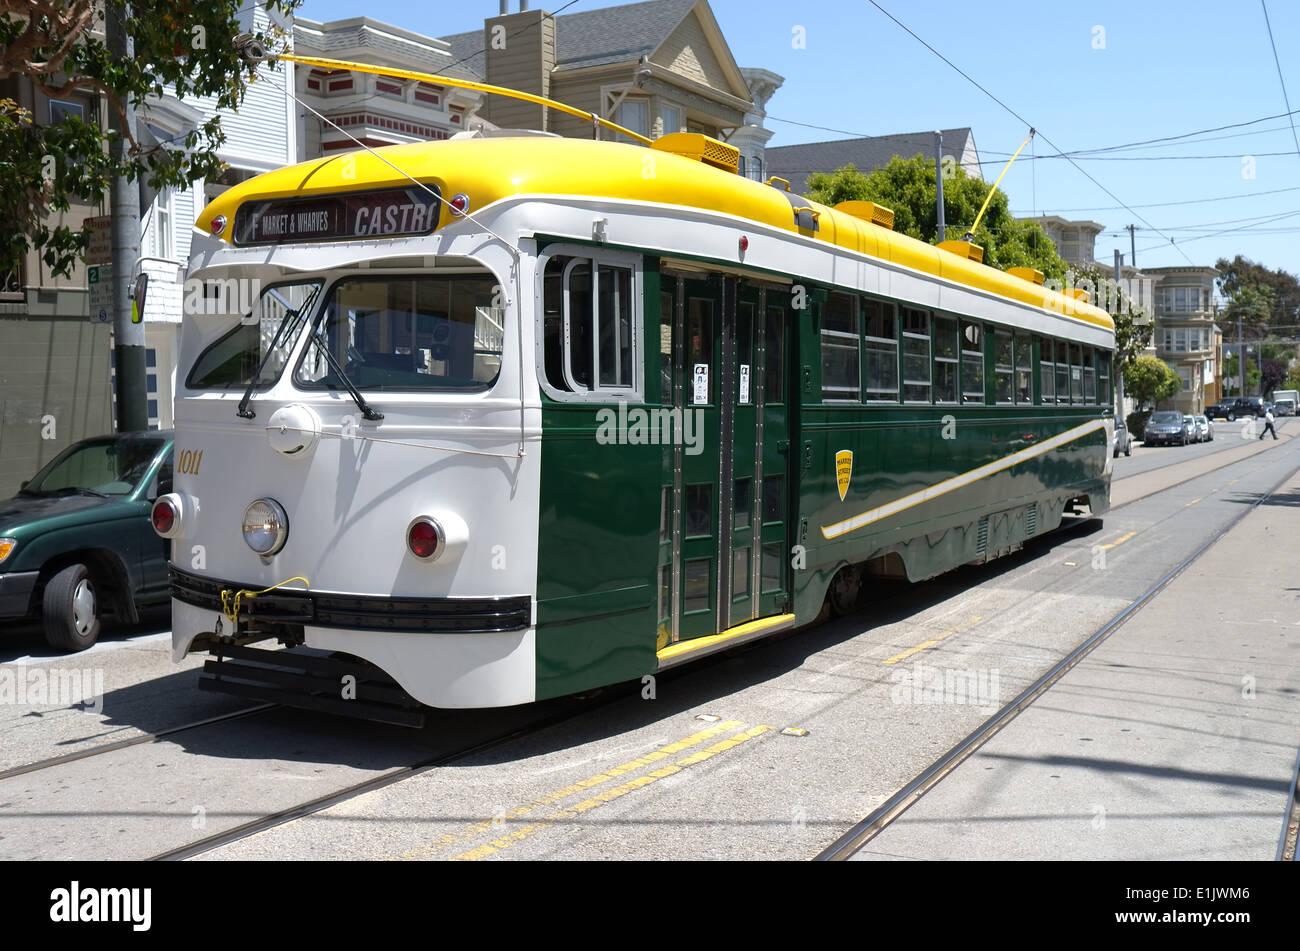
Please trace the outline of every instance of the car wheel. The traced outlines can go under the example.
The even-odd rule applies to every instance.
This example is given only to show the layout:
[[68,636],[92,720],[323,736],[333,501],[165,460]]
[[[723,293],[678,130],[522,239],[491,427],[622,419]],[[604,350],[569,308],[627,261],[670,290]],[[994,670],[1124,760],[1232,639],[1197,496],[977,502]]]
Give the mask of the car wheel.
[[1113,449],[1113,458],[1118,458],[1120,452],[1118,448]]
[[1131,457],[1131,443],[1130,445],[1127,449],[1126,447],[1125,453],[1126,457]]
[[44,591],[42,617],[46,638],[50,645],[63,651],[80,651],[88,648],[96,642],[102,629],[97,592],[89,571],[84,564],[74,564],[65,568],[49,580]]

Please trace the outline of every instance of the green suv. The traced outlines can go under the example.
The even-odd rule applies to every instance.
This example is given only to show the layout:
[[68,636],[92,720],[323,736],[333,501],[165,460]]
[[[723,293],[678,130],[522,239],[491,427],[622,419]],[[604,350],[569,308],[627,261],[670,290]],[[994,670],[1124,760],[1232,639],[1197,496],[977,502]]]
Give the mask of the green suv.
[[98,640],[105,611],[124,624],[138,622],[140,606],[169,601],[168,563],[169,543],[156,535],[150,521],[152,500],[171,490],[173,432],[151,431],[96,437],[73,444],[48,463],[11,498],[0,503],[0,623],[40,615],[48,642],[56,648],[74,652],[90,647]]

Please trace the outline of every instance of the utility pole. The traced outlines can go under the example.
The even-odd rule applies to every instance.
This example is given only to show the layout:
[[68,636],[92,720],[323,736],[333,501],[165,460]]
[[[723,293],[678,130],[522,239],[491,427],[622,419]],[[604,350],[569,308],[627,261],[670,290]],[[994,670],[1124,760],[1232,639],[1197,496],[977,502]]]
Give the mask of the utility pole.
[[1245,396],[1245,384],[1246,376],[1244,346],[1242,323],[1242,318],[1239,313],[1237,324],[1238,334],[1238,363],[1239,365],[1238,396]]
[[1132,267],[1136,268],[1135,236],[1136,226],[1132,224],[1126,225],[1126,229],[1130,234],[1130,242],[1131,246],[1130,263]]
[[[123,174],[113,179],[110,191],[113,277],[114,357],[116,401],[116,429],[120,432],[148,429],[145,330],[143,322],[133,324],[131,293],[135,267],[140,254],[140,214],[138,185]],[[125,118],[110,106],[111,127],[115,134],[111,147],[115,160],[124,161],[135,133],[135,115],[128,97],[122,101]],[[125,7],[116,14],[110,9],[106,18],[106,40],[109,53],[116,61],[126,61],[131,54],[130,42],[125,30],[129,9]]]
[[[1123,420],[1124,399],[1122,365],[1121,361],[1117,360],[1114,368],[1115,390],[1115,404],[1113,408],[1117,426],[1124,425]],[[1121,281],[1122,265],[1123,256],[1116,248],[1114,254],[1114,277],[1116,284],[1116,294],[1112,295],[1112,299],[1118,301],[1120,297],[1118,290]]]
[[936,130],[934,134],[935,140],[936,170],[937,198],[937,242],[943,242],[946,238],[946,230],[944,204],[944,199],[942,141],[942,132]]

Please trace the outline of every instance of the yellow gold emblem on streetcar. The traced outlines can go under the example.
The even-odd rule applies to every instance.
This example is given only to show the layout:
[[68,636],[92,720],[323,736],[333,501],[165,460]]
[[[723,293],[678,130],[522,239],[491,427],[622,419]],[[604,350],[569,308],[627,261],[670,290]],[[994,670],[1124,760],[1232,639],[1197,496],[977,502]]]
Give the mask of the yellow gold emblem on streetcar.
[[836,453],[835,461],[837,485],[841,502],[845,499],[846,493],[850,482],[852,471],[852,461],[853,453],[849,450],[841,450]]

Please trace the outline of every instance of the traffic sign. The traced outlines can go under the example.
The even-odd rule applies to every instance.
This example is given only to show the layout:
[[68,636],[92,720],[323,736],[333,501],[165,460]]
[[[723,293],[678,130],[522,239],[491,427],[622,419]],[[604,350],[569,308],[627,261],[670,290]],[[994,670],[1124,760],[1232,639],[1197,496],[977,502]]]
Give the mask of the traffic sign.
[[113,266],[109,264],[101,264],[87,267],[87,272],[89,291],[89,305],[90,319],[92,323],[107,323],[112,319],[113,303]]
[[84,226],[87,238],[86,264],[91,265],[102,265],[109,264],[112,259],[112,243],[111,216],[99,216],[86,218]]

